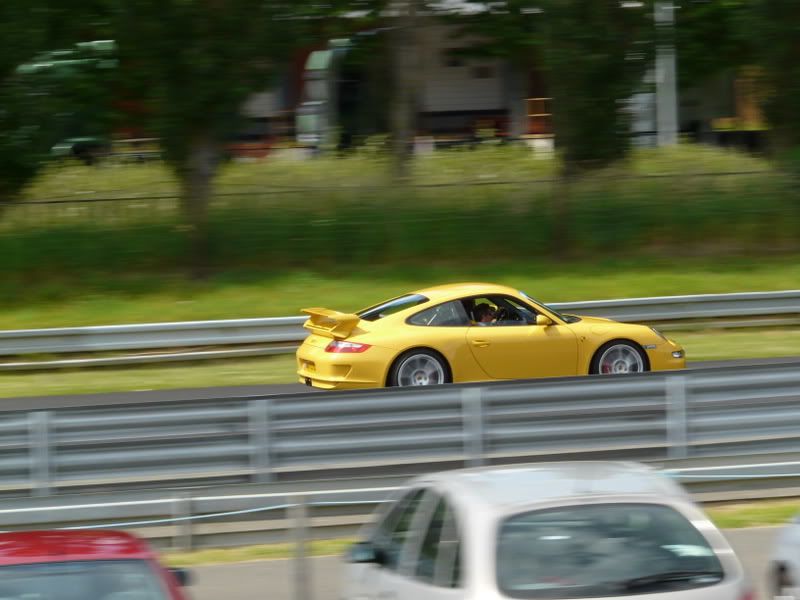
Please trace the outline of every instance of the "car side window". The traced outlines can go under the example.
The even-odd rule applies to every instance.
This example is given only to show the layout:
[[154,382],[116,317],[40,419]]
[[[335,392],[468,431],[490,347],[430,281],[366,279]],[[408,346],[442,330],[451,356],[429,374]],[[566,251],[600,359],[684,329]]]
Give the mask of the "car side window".
[[372,536],[372,541],[375,546],[384,552],[385,558],[384,567],[393,570],[397,569],[400,557],[404,546],[411,533],[411,523],[423,496],[423,489],[415,489],[402,498],[398,502],[390,511]]
[[472,323],[478,326],[515,326],[536,324],[536,313],[528,307],[519,301],[507,296],[497,295],[492,296],[471,298],[463,300],[464,308],[469,315]]
[[441,587],[455,588],[460,586],[460,543],[452,509],[444,498],[439,498],[423,537],[414,574],[418,580]]
[[437,560],[435,583],[441,586],[451,588],[458,588],[462,586],[461,580],[462,574],[462,545],[457,522],[452,506],[446,511],[439,547],[439,553]]
[[522,322],[525,324],[535,324],[536,320],[536,313],[521,303],[511,298],[503,297],[503,301],[509,306],[508,314],[510,319]]
[[465,326],[469,325],[469,319],[461,301],[449,301],[422,311],[410,317],[407,322],[412,325],[423,326]]
[[423,538],[418,557],[415,572],[416,577],[421,580],[427,582],[432,583],[434,579],[436,562],[440,543],[446,508],[444,500],[440,498],[437,503]]

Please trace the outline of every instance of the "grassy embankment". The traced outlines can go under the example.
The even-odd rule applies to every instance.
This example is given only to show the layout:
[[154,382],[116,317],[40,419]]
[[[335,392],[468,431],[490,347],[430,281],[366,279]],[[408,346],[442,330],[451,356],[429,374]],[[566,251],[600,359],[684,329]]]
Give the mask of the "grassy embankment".
[[[800,206],[795,199],[794,183],[763,160],[695,147],[639,152],[628,163],[583,178],[566,190],[554,178],[555,160],[537,160],[525,149],[504,148],[443,152],[417,160],[412,185],[398,186],[387,183],[382,159],[360,156],[299,162],[278,161],[231,165],[220,176],[211,210],[209,265],[215,272],[299,269],[309,270],[358,269],[367,265],[414,266],[434,261],[459,266],[490,261],[612,258],[620,260],[646,256],[676,260],[689,256],[763,256],[800,251]],[[6,274],[6,286],[50,282],[116,277],[121,273],[171,274],[186,265],[187,235],[177,212],[175,181],[158,165],[105,166],[90,171],[83,167],[55,167],[27,191],[29,198],[82,199],[82,204],[33,204],[29,201],[5,210],[0,226],[0,266]],[[569,246],[556,246],[558,230],[568,231]],[[129,199],[113,202],[99,200],[117,197]]]

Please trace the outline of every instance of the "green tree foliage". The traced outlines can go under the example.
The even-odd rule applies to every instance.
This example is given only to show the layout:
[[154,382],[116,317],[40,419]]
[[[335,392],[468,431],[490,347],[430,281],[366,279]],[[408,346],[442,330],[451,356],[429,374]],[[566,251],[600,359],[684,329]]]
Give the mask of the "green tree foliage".
[[677,51],[678,75],[678,82],[681,88],[686,89],[701,84],[707,79],[727,70],[735,69],[752,64],[754,57],[754,40],[751,15],[752,0],[684,0],[675,12],[675,43]]
[[[75,42],[93,38],[105,32],[100,2],[68,0],[56,4],[45,0],[6,0],[0,4],[0,203],[13,201],[18,193],[36,174],[48,155],[49,148],[69,129],[69,116],[76,116],[76,107],[83,106],[99,125],[96,116],[100,113],[107,86],[96,86],[98,80],[94,72],[98,63],[93,49],[74,46]],[[68,56],[79,61],[63,69],[58,63]],[[68,50],[60,54],[49,54],[45,52],[64,48]],[[26,64],[38,64],[36,68],[20,69]]]
[[[625,156],[629,147],[629,123],[626,102],[641,86],[652,56],[654,33],[652,2],[631,3],[614,0],[508,0],[500,4],[492,3],[493,9],[476,15],[465,25],[465,31],[479,36],[487,41],[479,48],[495,56],[504,57],[526,70],[536,65],[544,74],[552,104],[556,145],[562,156],[565,173],[570,174],[586,169],[601,167]],[[472,0],[476,4],[486,4]]]
[[17,66],[34,55],[36,51],[46,46],[47,39],[46,10],[43,3],[9,0],[0,4],[0,202],[11,201],[15,195],[36,173],[42,152],[47,145],[32,113],[33,106],[16,72]]
[[542,15],[544,40],[543,57],[554,108],[554,126],[557,147],[561,149],[566,171],[601,167],[624,157],[629,150],[629,118],[625,103],[641,86],[646,70],[651,63],[653,26],[652,13],[647,4],[641,8],[629,7],[617,0],[551,0]]
[[195,275],[202,272],[208,254],[208,204],[226,140],[236,128],[242,104],[251,93],[265,90],[274,85],[290,63],[294,49],[325,38],[327,20],[349,7],[349,3],[321,3],[309,0],[130,0],[117,3],[116,29],[127,87],[144,99],[149,130],[160,138],[164,157],[182,182],[182,203],[192,239],[192,264]]
[[770,125],[773,148],[781,159],[785,159],[794,172],[800,170],[800,112],[797,107],[800,93],[800,10],[796,1],[788,0],[753,0],[753,29],[759,66],[762,71],[765,96],[765,114]]

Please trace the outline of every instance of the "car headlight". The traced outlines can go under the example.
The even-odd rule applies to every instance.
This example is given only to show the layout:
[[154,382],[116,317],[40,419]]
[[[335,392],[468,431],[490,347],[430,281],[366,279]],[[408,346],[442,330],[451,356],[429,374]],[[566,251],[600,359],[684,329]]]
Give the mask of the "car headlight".
[[665,336],[658,330],[652,327],[649,328],[659,337],[664,341],[668,341],[668,338]]

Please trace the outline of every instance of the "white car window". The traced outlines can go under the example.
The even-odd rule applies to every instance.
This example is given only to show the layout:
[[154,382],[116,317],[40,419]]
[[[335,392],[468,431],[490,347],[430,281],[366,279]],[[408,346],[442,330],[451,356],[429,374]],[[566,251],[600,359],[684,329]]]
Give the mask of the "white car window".
[[669,506],[650,504],[616,503],[570,506],[518,514],[506,519],[500,527],[497,540],[496,571],[498,586],[507,597],[526,599],[590,598],[671,592],[710,586],[721,582],[725,575],[719,560],[706,540],[685,517]]
[[413,532],[411,528],[412,521],[423,496],[423,489],[416,489],[411,491],[398,501],[375,530],[372,536],[373,545],[383,551],[385,555],[384,567],[391,570],[397,569],[402,551],[405,544]]
[[460,580],[460,558],[458,533],[453,513],[445,499],[440,498],[437,503],[424,534],[417,560],[415,571],[415,577],[422,581],[443,587],[458,587]]
[[445,515],[446,507],[444,500],[440,498],[437,503],[427,528],[424,534],[422,544],[417,559],[415,574],[416,578],[426,582],[432,583],[434,579],[436,563]]
[[461,540],[459,534],[459,529],[451,506],[445,513],[436,566],[435,583],[443,587],[456,588],[461,587]]

